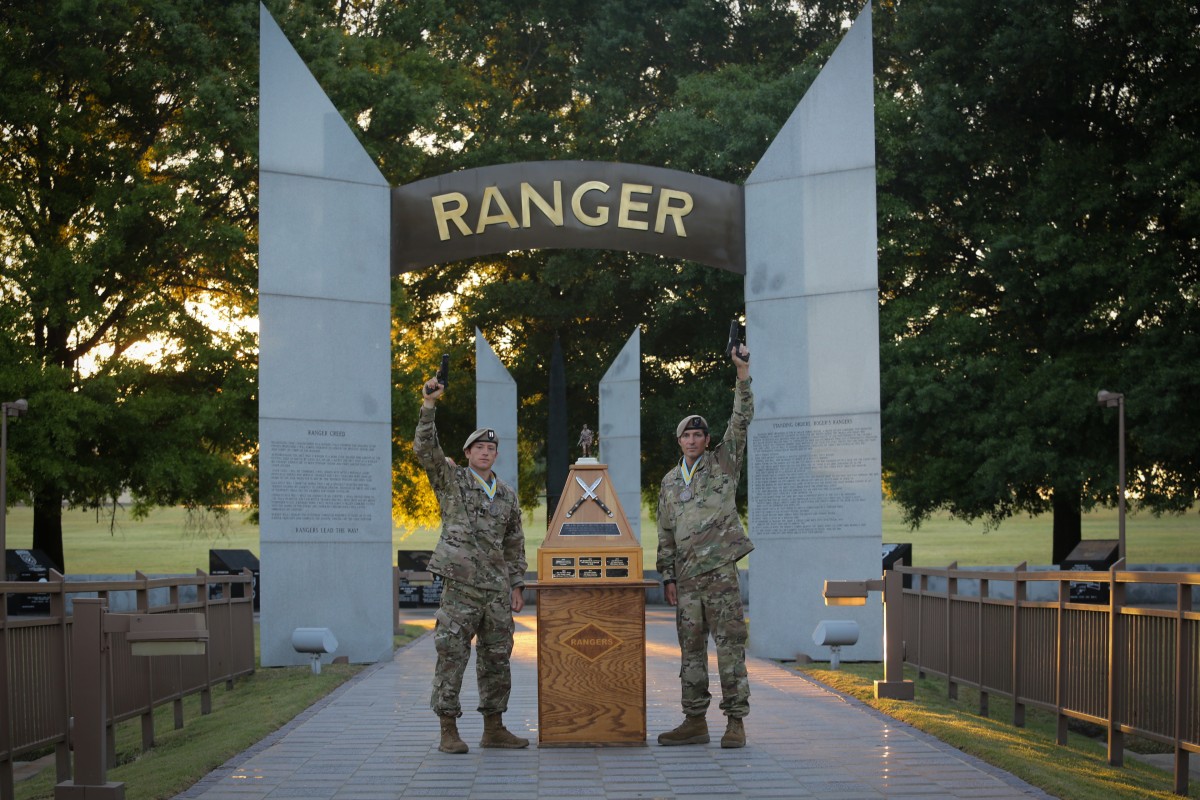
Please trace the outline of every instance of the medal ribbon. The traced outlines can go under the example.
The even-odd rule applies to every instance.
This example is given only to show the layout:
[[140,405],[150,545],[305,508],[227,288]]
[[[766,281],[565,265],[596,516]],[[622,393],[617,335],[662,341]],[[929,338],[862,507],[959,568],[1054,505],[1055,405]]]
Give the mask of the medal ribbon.
[[700,458],[689,468],[685,456],[681,460],[681,473],[686,486],[690,486],[694,473],[700,462]]
[[469,467],[469,469],[472,474],[491,500],[494,498],[496,492],[497,484],[495,474],[491,479],[490,483],[481,477],[474,469]]

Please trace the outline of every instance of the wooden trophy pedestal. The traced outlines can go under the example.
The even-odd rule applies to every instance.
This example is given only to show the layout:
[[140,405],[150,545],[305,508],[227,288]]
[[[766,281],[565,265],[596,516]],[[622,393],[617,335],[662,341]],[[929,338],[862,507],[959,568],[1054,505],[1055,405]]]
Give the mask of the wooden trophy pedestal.
[[597,463],[578,463],[571,468],[566,487],[537,556],[538,580],[526,586],[537,591],[539,746],[646,746],[646,689],[645,612],[646,588],[656,584],[643,579],[641,547],[634,536],[607,475],[607,467]]
[[569,588],[538,586],[537,614],[539,732],[539,746],[646,746],[645,585],[653,585],[653,581],[636,584],[602,584]]

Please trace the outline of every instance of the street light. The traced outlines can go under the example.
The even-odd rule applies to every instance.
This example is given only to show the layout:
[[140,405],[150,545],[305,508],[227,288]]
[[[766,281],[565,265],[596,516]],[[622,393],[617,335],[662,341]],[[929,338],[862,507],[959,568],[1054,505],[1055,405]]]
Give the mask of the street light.
[[1125,561],[1126,554],[1125,545],[1125,498],[1126,492],[1124,395],[1106,390],[1100,390],[1097,394],[1097,403],[1101,406],[1118,409],[1118,459],[1119,481],[1118,513],[1119,521],[1118,557],[1121,562]]
[[9,416],[18,417],[26,413],[28,409],[28,402],[24,398],[13,401],[0,403],[0,459],[0,556],[6,552],[7,479],[6,461],[7,457],[7,422]]

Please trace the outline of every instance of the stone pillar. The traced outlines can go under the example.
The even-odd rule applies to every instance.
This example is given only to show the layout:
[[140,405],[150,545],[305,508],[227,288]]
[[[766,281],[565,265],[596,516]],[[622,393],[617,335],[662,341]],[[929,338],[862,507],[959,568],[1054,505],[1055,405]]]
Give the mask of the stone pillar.
[[263,666],[301,665],[309,659],[291,648],[291,632],[298,627],[327,627],[335,633],[342,654],[354,662],[373,662],[392,653],[391,545],[390,226],[390,187],[264,7],[260,6],[260,300],[259,431],[260,441],[261,653]]
[[640,520],[641,502],[640,474],[641,470],[640,413],[640,329],[636,328],[600,382],[599,407],[599,460],[605,464],[636,539],[641,542]]
[[[481,332],[476,327],[476,428],[488,427],[495,430],[500,440],[497,460],[492,470],[519,494],[518,474],[519,470],[518,456],[517,389],[515,382]],[[448,454],[452,448],[457,456],[469,430],[465,431],[461,440],[454,443],[442,443]]]
[[877,578],[881,573],[880,417],[873,94],[871,14],[869,5],[847,34],[746,182],[747,277],[745,287],[748,339],[752,350],[756,416],[749,433],[749,524],[756,550],[750,556],[751,651],[760,657],[793,658],[798,652],[828,659],[812,642],[811,635],[820,619],[855,619],[860,625],[859,643],[842,651],[845,660],[882,658],[882,615],[878,594],[862,609],[824,607],[822,596],[823,580]]

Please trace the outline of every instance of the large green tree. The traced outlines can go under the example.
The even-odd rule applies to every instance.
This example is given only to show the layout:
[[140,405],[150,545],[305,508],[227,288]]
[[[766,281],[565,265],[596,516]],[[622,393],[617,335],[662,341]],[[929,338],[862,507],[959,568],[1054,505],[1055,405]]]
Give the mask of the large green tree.
[[1155,511],[1187,509],[1200,490],[1200,414],[1190,399],[1200,392],[1198,260],[1200,150],[1198,138],[1200,8],[1186,0],[1150,4],[1028,0],[1000,5],[979,0],[946,4],[888,3],[880,20],[880,129],[883,449],[888,486],[914,525],[938,509],[994,524],[1013,514],[1053,512],[1053,561],[1060,562],[1080,539],[1080,510],[1116,501],[1117,419],[1095,403],[1100,388],[1124,392],[1127,399],[1130,490],[1141,504]]
[[0,331],[0,391],[6,400],[28,397],[30,413],[11,428],[12,497],[30,500],[34,509],[33,544],[65,569],[61,521],[64,506],[97,507],[129,490],[138,506],[181,503],[200,510],[243,499],[249,487],[255,437],[254,336],[229,323],[254,313],[255,125],[256,8],[251,3],[213,4],[197,0],[103,3],[86,0],[55,0],[0,5]]

